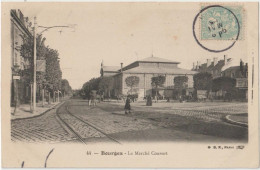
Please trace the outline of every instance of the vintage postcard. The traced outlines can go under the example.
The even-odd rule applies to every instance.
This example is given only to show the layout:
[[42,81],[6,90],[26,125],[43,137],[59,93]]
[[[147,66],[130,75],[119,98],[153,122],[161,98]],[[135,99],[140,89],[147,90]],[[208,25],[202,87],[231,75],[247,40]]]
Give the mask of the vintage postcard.
[[20,168],[145,168],[255,168],[259,166],[258,95],[259,29],[258,2],[102,2],[98,3],[90,2],[2,2],[2,40],[2,79],[2,166]]

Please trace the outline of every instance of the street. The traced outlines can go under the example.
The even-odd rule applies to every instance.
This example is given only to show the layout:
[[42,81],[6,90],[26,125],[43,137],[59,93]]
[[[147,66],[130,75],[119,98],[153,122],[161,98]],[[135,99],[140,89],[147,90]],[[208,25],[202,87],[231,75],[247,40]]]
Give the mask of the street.
[[122,144],[130,142],[248,142],[248,131],[247,127],[231,124],[224,119],[226,115],[247,114],[247,103],[219,103],[215,102],[201,103],[153,103],[153,107],[145,106],[145,102],[139,102],[131,103],[132,113],[127,115],[123,113],[124,103],[115,101],[97,103],[97,106],[88,106],[87,100],[75,99],[67,101],[48,112],[42,115],[32,118],[12,120],[11,125],[11,133],[12,141],[45,143],[76,142],[87,144],[101,142],[118,143]]

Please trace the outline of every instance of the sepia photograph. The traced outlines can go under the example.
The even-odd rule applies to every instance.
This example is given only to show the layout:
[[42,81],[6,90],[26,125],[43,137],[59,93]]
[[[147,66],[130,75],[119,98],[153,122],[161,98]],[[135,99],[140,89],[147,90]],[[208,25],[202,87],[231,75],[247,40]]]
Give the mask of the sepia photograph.
[[[90,2],[58,2],[54,3],[24,2],[17,3],[5,2],[2,6],[2,83],[2,143],[6,146],[2,153],[4,167],[141,167],[146,168],[175,167],[259,167],[258,132],[258,24],[258,2],[231,2],[227,3],[199,2],[190,3],[186,2],[105,2],[96,3]],[[183,164],[185,155],[190,152],[189,147],[193,148],[197,147],[192,155],[197,155],[200,149],[208,153],[197,157],[200,161],[196,163],[188,159],[189,164]],[[107,158],[123,159],[122,165],[110,164],[108,160],[101,164],[95,162]],[[204,164],[201,158],[207,154],[221,157],[213,166],[209,158]],[[163,160],[147,165],[141,159],[153,160],[159,157]],[[9,160],[11,152],[24,152],[22,157],[18,154],[13,160]],[[231,152],[237,155],[228,163],[220,163],[228,158]],[[164,163],[181,153],[175,163]],[[80,154],[84,154],[90,159],[88,164]],[[91,148],[78,154],[81,147]],[[249,157],[239,163],[241,155]],[[80,157],[79,162],[74,164],[76,157]],[[75,158],[67,160],[70,153]],[[61,146],[68,149],[58,151]],[[251,154],[254,158],[248,163]],[[35,158],[43,153],[42,158]],[[53,159],[50,166],[46,164]],[[27,163],[35,159],[35,163]],[[36,163],[39,159],[43,164]],[[137,156],[126,161],[131,156]],[[132,149],[140,145],[139,149]]]

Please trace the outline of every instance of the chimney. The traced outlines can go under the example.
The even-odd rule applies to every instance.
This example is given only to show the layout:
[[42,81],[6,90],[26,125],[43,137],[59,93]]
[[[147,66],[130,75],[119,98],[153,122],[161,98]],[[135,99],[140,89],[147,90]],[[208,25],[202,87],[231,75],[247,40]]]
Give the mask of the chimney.
[[207,59],[207,66],[208,68],[211,64],[211,60],[209,59]]
[[120,63],[121,65],[121,71],[122,73],[123,63]]
[[218,62],[217,57],[215,57],[213,58],[214,66],[218,63],[216,62]]
[[227,57],[228,56],[224,55],[224,65],[228,64],[227,63]]
[[195,70],[195,63],[193,61],[193,70]]

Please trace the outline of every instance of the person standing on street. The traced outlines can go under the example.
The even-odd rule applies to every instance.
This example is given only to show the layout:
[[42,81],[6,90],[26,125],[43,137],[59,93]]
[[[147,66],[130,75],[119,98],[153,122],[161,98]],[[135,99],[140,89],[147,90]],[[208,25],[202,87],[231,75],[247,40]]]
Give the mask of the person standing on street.
[[152,99],[150,95],[147,97],[147,101],[146,105],[148,106],[152,106]]
[[125,105],[125,109],[124,107],[125,111],[125,114],[131,113],[131,107],[130,102],[130,98],[128,95],[127,97]]

